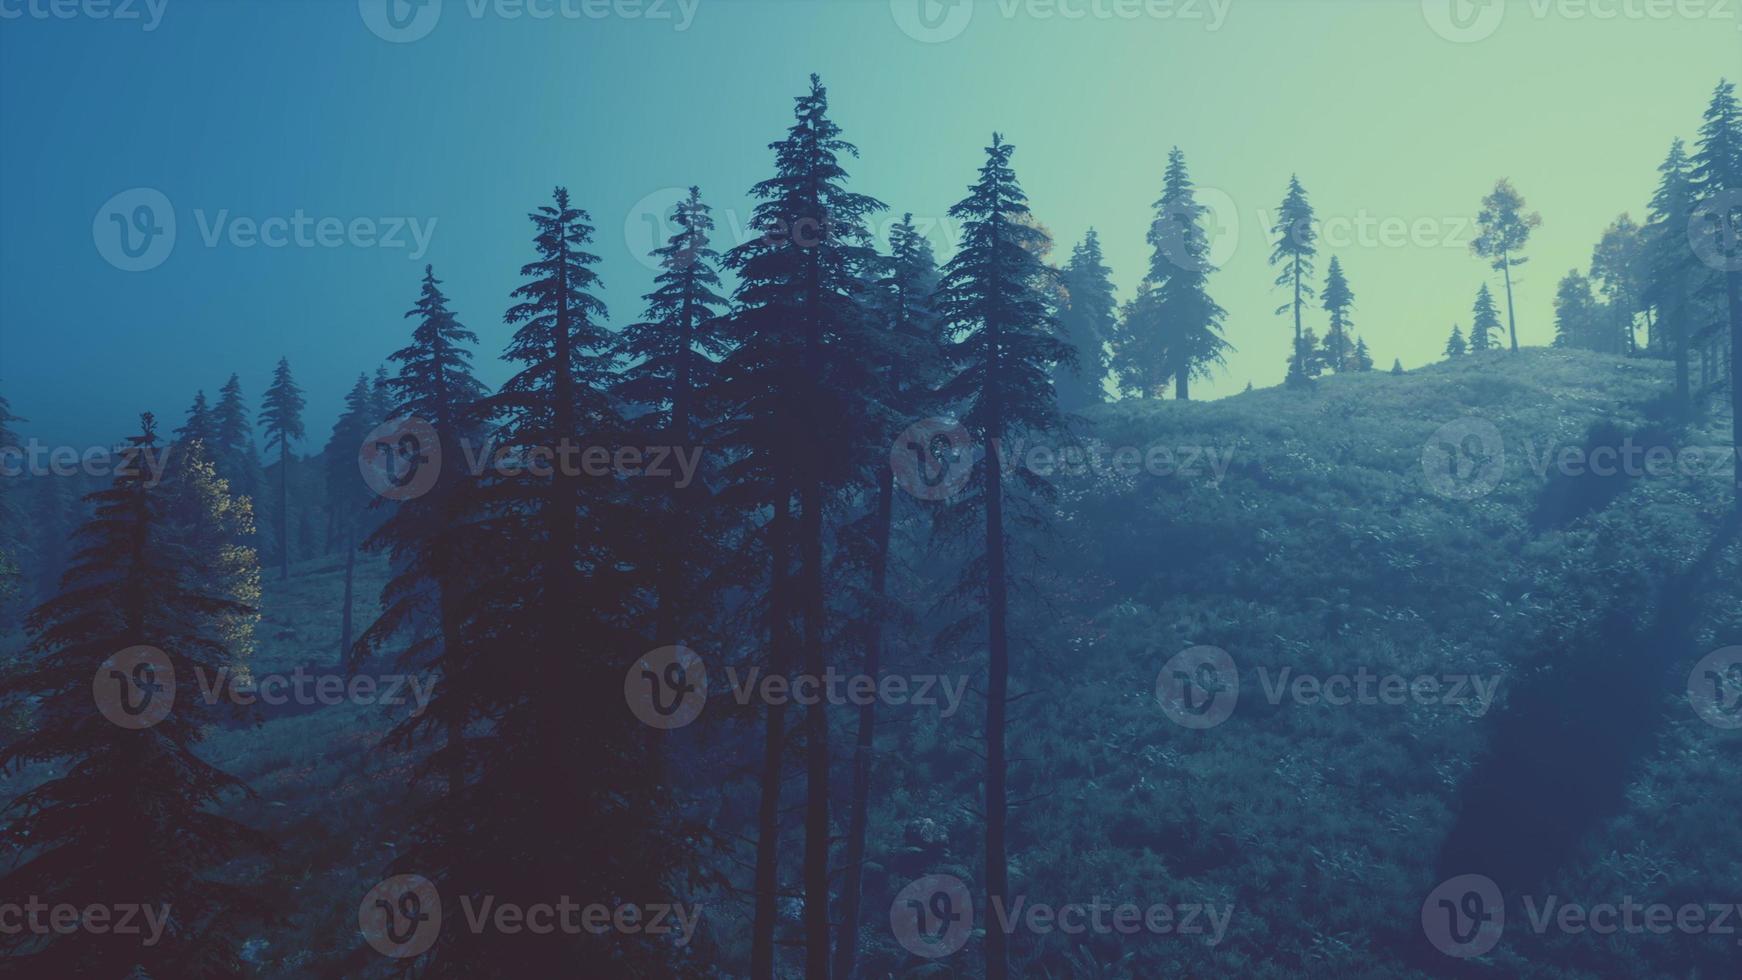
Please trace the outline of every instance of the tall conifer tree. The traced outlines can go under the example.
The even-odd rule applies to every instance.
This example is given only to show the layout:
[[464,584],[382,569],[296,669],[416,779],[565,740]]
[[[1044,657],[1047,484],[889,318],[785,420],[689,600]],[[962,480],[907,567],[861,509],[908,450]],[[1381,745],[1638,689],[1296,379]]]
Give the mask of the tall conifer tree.
[[[802,674],[821,677],[827,667],[824,550],[825,509],[846,489],[858,486],[869,447],[877,442],[868,401],[875,396],[881,338],[863,295],[878,261],[865,220],[885,205],[847,189],[843,160],[858,153],[829,115],[827,91],[813,74],[808,92],[795,98],[795,120],[784,139],[774,143],[776,175],[751,188],[759,202],[749,223],[758,236],[730,251],[726,261],[740,279],[728,337],[738,346],[723,370],[722,391],[738,419],[724,437],[743,454],[735,467],[741,500],[770,508],[768,546],[785,591],[775,589],[770,603],[776,626],[791,613],[798,613],[797,665]],[[807,705],[803,726],[806,770],[803,928],[807,977],[826,977],[830,968],[829,875],[829,770],[827,705]],[[773,860],[766,817],[759,826],[752,974],[760,980],[772,972]],[[778,780],[779,753],[771,747],[765,754],[764,802]],[[783,568],[790,547],[799,572],[789,579]],[[784,721],[770,708],[770,739]],[[796,497],[796,528],[787,517]]]
[[[1004,474],[1001,453],[1005,440],[1056,428],[1060,417],[1049,377],[1056,363],[1070,359],[1072,350],[1058,339],[1039,288],[1046,272],[1027,246],[1037,231],[1024,220],[1030,210],[1009,161],[1014,148],[995,133],[985,163],[968,197],[952,207],[949,215],[963,222],[962,246],[946,267],[938,308],[960,338],[951,349],[952,375],[941,391],[946,399],[966,406],[962,424],[985,450],[972,475],[961,507],[984,515],[984,552],[967,574],[984,579],[963,585],[964,589],[985,594],[988,647],[985,806],[986,832],[986,887],[988,903],[1008,903],[1006,719],[1009,701],[1008,568],[1006,497],[1020,487],[1044,492],[1044,483],[1026,469]],[[1004,980],[1009,972],[1007,936],[1001,929],[986,929],[986,978]]]
[[277,528],[277,546],[281,581],[287,580],[290,554],[289,533],[289,484],[292,455],[291,443],[306,437],[302,415],[305,404],[301,388],[295,384],[287,358],[281,358],[275,369],[273,381],[264,395],[258,422],[264,432],[267,452],[277,449],[279,462],[277,505],[275,517]]
[[1281,270],[1274,284],[1292,291],[1292,299],[1277,308],[1278,316],[1292,311],[1294,330],[1293,352],[1288,375],[1289,383],[1304,383],[1311,375],[1308,363],[1314,352],[1306,340],[1303,325],[1303,312],[1306,301],[1316,295],[1312,283],[1317,237],[1314,212],[1297,177],[1291,176],[1290,183],[1271,231],[1276,237],[1269,262]]
[[1207,293],[1207,277],[1214,271],[1205,224],[1208,209],[1199,203],[1182,152],[1176,147],[1170,151],[1162,192],[1146,239],[1152,250],[1149,268],[1135,298],[1126,305],[1114,344],[1113,364],[1122,391],[1145,398],[1158,396],[1172,381],[1177,399],[1188,400],[1190,380],[1207,377],[1212,367],[1222,364],[1229,345],[1222,334],[1225,311]]
[[1697,226],[1689,232],[1703,237],[1702,258],[1722,282],[1715,292],[1721,297],[1730,338],[1729,387],[1732,399],[1733,433],[1737,472],[1735,501],[1738,512],[1742,514],[1742,243],[1742,154],[1742,107],[1738,103],[1734,84],[1724,79],[1717,86],[1704,113],[1691,178],[1699,198]]
[[1333,256],[1329,266],[1322,298],[1323,306],[1329,315],[1329,330],[1325,339],[1325,359],[1332,370],[1338,372],[1352,368],[1353,343],[1349,336],[1349,329],[1352,325],[1350,314],[1354,298],[1338,258]]

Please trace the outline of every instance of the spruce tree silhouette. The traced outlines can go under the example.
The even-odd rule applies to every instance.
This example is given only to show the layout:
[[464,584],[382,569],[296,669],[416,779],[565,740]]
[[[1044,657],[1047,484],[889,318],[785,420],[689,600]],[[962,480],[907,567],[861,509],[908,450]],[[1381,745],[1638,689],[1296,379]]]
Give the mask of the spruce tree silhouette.
[[77,551],[58,595],[30,613],[31,658],[0,685],[0,694],[40,697],[36,725],[0,750],[0,766],[10,770],[36,762],[61,763],[61,772],[12,800],[0,842],[22,858],[0,881],[5,893],[78,906],[132,904],[167,916],[154,943],[141,934],[85,931],[73,935],[27,930],[0,934],[4,972],[30,977],[129,976],[211,978],[244,976],[237,954],[242,924],[270,916],[257,891],[214,880],[212,870],[231,857],[266,851],[265,838],[213,810],[222,797],[246,787],[195,753],[207,727],[230,713],[197,695],[196,678],[239,666],[222,628],[228,618],[251,614],[249,607],[201,586],[223,576],[173,532],[164,485],[154,483],[148,455],[161,452],[152,416],[145,414],[110,487],[87,496],[94,514],[76,533]]

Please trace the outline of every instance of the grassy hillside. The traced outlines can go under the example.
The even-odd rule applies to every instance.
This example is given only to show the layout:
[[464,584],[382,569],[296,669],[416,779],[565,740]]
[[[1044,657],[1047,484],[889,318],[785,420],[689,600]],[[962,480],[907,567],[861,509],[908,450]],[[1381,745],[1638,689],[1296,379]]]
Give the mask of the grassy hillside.
[[[1180,936],[1019,934],[1013,945],[1027,976],[1446,976],[1458,964],[1422,942],[1421,906],[1438,881],[1471,871],[1500,882],[1513,915],[1499,949],[1466,972],[1492,977],[1730,976],[1741,954],[1731,936],[1532,935],[1519,899],[1554,894],[1569,902],[1734,902],[1742,871],[1740,736],[1699,721],[1684,694],[1691,665],[1706,652],[1742,641],[1737,547],[1717,545],[1732,472],[1602,479],[1533,471],[1542,448],[1609,444],[1728,445],[1727,415],[1674,434],[1658,407],[1671,379],[1666,365],[1575,353],[1535,351],[1464,358],[1397,377],[1382,373],[1324,378],[1310,393],[1271,388],[1212,403],[1121,403],[1093,411],[1086,432],[1109,448],[1210,447],[1229,461],[1224,475],[1058,476],[1065,497],[1036,598],[1025,603],[1014,691],[1031,691],[1012,721],[1012,799],[1033,798],[1013,816],[1013,892],[1039,902],[1233,906],[1222,942]],[[871,852],[880,862],[866,907],[880,911],[908,879],[938,871],[976,882],[981,861],[976,831],[978,702],[935,729],[921,717],[891,737]],[[1493,704],[1426,699],[1335,705],[1266,696],[1285,677],[1355,675],[1363,668],[1376,675],[1485,677],[1498,693]],[[1200,643],[1225,649],[1239,673],[1238,701],[1226,722],[1200,731],[1180,727],[1158,709],[1157,677],[1172,656]],[[1504,438],[1504,465],[1493,491],[1465,500],[1439,493],[1423,464],[1423,447],[1446,422],[1484,417]],[[872,960],[883,971],[955,976],[978,967],[975,944],[927,969],[881,935]],[[897,659],[911,666],[928,655],[912,643]]]

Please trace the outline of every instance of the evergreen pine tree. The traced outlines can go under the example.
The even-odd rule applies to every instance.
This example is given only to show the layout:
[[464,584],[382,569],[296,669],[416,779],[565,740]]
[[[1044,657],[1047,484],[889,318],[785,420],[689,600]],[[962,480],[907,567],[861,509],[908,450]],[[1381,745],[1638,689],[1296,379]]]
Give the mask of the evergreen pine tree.
[[[435,800],[409,844],[388,868],[389,874],[416,873],[443,883],[444,894],[526,905],[549,901],[552,894],[605,894],[624,904],[669,903],[675,875],[692,851],[672,829],[647,766],[645,730],[622,705],[625,666],[648,650],[645,597],[653,582],[635,556],[636,517],[616,479],[589,478],[578,460],[587,446],[611,446],[624,435],[624,424],[607,390],[618,366],[596,275],[591,220],[559,186],[550,203],[532,211],[535,257],[525,265],[505,320],[516,328],[504,355],[519,370],[479,408],[495,421],[498,458],[511,462],[487,472],[457,523],[480,550],[466,553],[468,586],[457,611],[463,654],[443,658],[443,681],[458,692],[456,708],[485,722],[487,733],[464,741],[465,784]],[[461,902],[442,902],[444,924],[427,964],[434,976],[544,976],[558,972],[639,977],[671,975],[671,947],[653,936],[482,933],[467,929]]]
[[57,773],[14,799],[0,840],[21,857],[0,880],[4,893],[78,905],[136,903],[168,917],[155,943],[142,943],[140,934],[84,930],[75,935],[12,930],[0,936],[11,966],[38,977],[242,977],[240,926],[268,914],[266,904],[249,889],[213,880],[212,870],[230,858],[265,851],[264,838],[214,810],[223,797],[244,786],[195,752],[207,728],[225,715],[220,707],[195,695],[196,681],[239,666],[215,623],[250,610],[199,585],[217,570],[199,567],[199,551],[182,546],[166,518],[166,490],[152,482],[140,454],[158,450],[154,422],[147,413],[110,486],[88,496],[96,514],[76,532],[77,554],[58,595],[30,613],[31,660],[0,683],[0,695],[38,698],[37,724],[0,750],[0,768],[12,771],[33,763],[56,763]]
[[1660,181],[1652,200],[1644,234],[1649,280],[1645,295],[1657,310],[1657,321],[1663,328],[1676,368],[1676,402],[1683,417],[1691,410],[1692,396],[1690,344],[1697,306],[1696,298],[1709,273],[1689,246],[1688,231],[1693,224],[1696,194],[1691,175],[1691,165],[1683,142],[1677,138],[1659,169]]
[[1363,339],[1358,336],[1353,357],[1356,370],[1360,372],[1371,372],[1374,367],[1374,362],[1368,348]]
[[[740,454],[728,474],[738,501],[770,515],[765,538],[774,568],[769,606],[772,629],[779,635],[798,613],[797,668],[802,675],[821,677],[827,668],[824,566],[824,511],[839,494],[862,485],[867,449],[879,441],[870,404],[878,389],[876,374],[883,342],[863,292],[878,261],[865,220],[885,205],[846,189],[843,159],[858,154],[828,114],[827,91],[813,74],[808,92],[795,98],[795,122],[775,144],[776,174],[751,188],[759,202],[749,223],[758,236],[731,250],[726,261],[740,279],[728,336],[736,346],[723,368],[721,392],[736,419],[721,438]],[[807,976],[826,976],[830,966],[828,706],[820,701],[806,707],[803,729],[806,770],[803,930]],[[770,824],[770,799],[778,794],[781,753],[771,742],[785,723],[780,710],[769,708],[757,860],[751,975],[760,980],[772,974],[777,827]],[[787,665],[786,641],[771,643],[777,671]],[[799,562],[796,578],[786,573],[792,556]],[[793,497],[797,498],[797,528],[790,520]]]
[[1482,283],[1473,307],[1473,320],[1469,340],[1469,351],[1474,352],[1481,352],[1489,350],[1495,346],[1492,336],[1501,326],[1495,302],[1487,284]]
[[1221,365],[1230,346],[1222,335],[1225,310],[1207,295],[1207,278],[1215,269],[1209,260],[1210,246],[1203,224],[1208,209],[1198,203],[1182,152],[1176,147],[1170,151],[1162,196],[1155,204],[1156,214],[1146,238],[1152,249],[1149,268],[1134,299],[1126,305],[1114,341],[1113,365],[1123,392],[1145,398],[1158,396],[1172,380],[1177,399],[1188,400],[1190,380],[1207,376],[1213,366]]
[[1314,352],[1304,337],[1303,316],[1305,301],[1316,295],[1310,280],[1313,274],[1317,235],[1313,210],[1297,177],[1291,176],[1290,184],[1271,231],[1277,238],[1269,259],[1271,265],[1282,267],[1274,285],[1292,289],[1292,299],[1276,309],[1279,316],[1292,310],[1294,326],[1293,341],[1288,381],[1295,384],[1303,383],[1310,377],[1308,363]]
[[1542,223],[1538,213],[1524,213],[1525,201],[1507,179],[1501,179],[1490,194],[1484,198],[1477,219],[1480,234],[1471,242],[1472,251],[1478,256],[1491,262],[1493,268],[1503,273],[1508,307],[1508,327],[1511,349],[1515,353],[1519,348],[1514,305],[1512,269],[1529,261],[1518,255],[1527,245],[1531,232]]
[[212,412],[216,443],[211,452],[219,477],[227,482],[233,494],[258,500],[261,480],[259,459],[253,440],[252,430],[237,374],[232,374],[221,390],[218,403]]
[[[939,310],[960,337],[950,350],[954,373],[941,390],[944,398],[966,405],[963,426],[986,451],[975,467],[960,505],[966,514],[984,514],[984,553],[969,568],[962,590],[985,594],[988,632],[985,809],[986,831],[986,891],[989,905],[1008,902],[1006,717],[1009,700],[1008,590],[1006,503],[1021,488],[1044,493],[1045,484],[1026,470],[1004,474],[1000,454],[1005,441],[1056,428],[1060,417],[1048,376],[1056,363],[1071,358],[1072,350],[1058,339],[1038,288],[1045,272],[1026,245],[1036,231],[1020,219],[1028,213],[1027,201],[1008,162],[1014,148],[995,134],[984,166],[968,197],[951,208],[949,215],[964,222],[961,248],[947,266],[939,294]],[[987,929],[985,943],[987,980],[1003,980],[1009,975],[1007,938],[1003,930]]]
[[1445,356],[1449,359],[1463,356],[1467,351],[1466,342],[1459,325],[1455,324],[1444,350]]
[[[465,620],[477,578],[471,572],[488,553],[468,514],[474,504],[473,483],[462,462],[478,441],[477,405],[488,392],[472,373],[472,350],[479,338],[450,311],[432,267],[426,265],[419,298],[404,317],[416,319],[409,342],[390,356],[398,371],[388,382],[388,418],[406,421],[378,436],[403,459],[382,462],[406,468],[386,484],[397,501],[363,546],[388,553],[393,573],[381,594],[381,615],[365,628],[349,654],[353,666],[392,644],[403,644],[396,659],[398,668],[430,672],[440,679],[423,714],[403,721],[391,734],[389,744],[402,750],[421,743],[433,731],[443,739],[430,756],[427,770],[442,777],[444,800],[437,808],[443,818],[465,810],[460,798],[466,784],[465,729],[479,715],[467,709]],[[434,479],[425,477],[423,467],[433,467]]]
[[1394,375],[1402,375],[1405,373],[1399,357],[1398,359],[1394,359],[1394,365],[1390,372]]
[[[675,230],[666,243],[651,253],[661,267],[641,321],[629,325],[620,333],[622,372],[613,389],[618,401],[640,413],[631,423],[648,445],[669,446],[675,453],[697,453],[717,435],[718,420],[713,417],[710,394],[716,384],[717,362],[730,350],[719,313],[727,301],[720,295],[719,256],[710,243],[715,221],[694,185],[670,215]],[[702,572],[720,566],[719,555],[708,549],[721,540],[722,530],[709,497],[706,473],[697,473],[691,483],[650,483],[648,561],[658,569],[653,629],[656,648],[693,642],[706,608],[701,587]]]
[[1324,356],[1331,369],[1338,372],[1352,369],[1353,344],[1349,331],[1353,321],[1349,314],[1355,297],[1349,286],[1338,257],[1332,256],[1321,301],[1330,318],[1329,331],[1325,337]]
[[187,410],[185,423],[176,430],[176,455],[184,455],[197,447],[209,458],[215,457],[216,445],[216,422],[203,390],[197,392],[194,401]]
[[1065,368],[1056,373],[1054,381],[1061,409],[1072,411],[1104,401],[1103,384],[1108,368],[1105,350],[1115,331],[1117,306],[1110,270],[1105,263],[1097,233],[1092,228],[1074,249],[1062,276],[1065,301],[1057,314],[1064,340],[1076,351],[1076,371]]
[[289,478],[292,456],[290,444],[306,437],[301,414],[305,405],[301,389],[294,382],[287,359],[281,358],[276,367],[272,384],[265,393],[258,421],[265,435],[267,452],[278,449],[279,462],[277,511],[275,515],[277,527],[277,546],[281,581],[287,580],[290,555],[289,532]]
[[1731,345],[1729,374],[1733,416],[1733,436],[1737,471],[1735,504],[1742,514],[1742,248],[1737,244],[1742,241],[1742,114],[1732,82],[1720,80],[1705,111],[1690,179],[1700,200],[1690,234],[1698,236],[1700,257],[1723,283],[1713,291],[1723,299]]

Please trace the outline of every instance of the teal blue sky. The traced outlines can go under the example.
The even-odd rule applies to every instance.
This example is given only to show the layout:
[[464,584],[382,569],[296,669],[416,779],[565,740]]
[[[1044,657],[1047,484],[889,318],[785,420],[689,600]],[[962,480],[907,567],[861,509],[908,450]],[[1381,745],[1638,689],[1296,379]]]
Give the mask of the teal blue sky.
[[[822,73],[839,123],[862,150],[853,186],[919,218],[947,257],[954,235],[941,217],[966,188],[994,129],[1016,144],[1015,167],[1061,259],[1090,226],[1100,231],[1122,298],[1130,297],[1147,261],[1145,234],[1168,147],[1179,145],[1217,215],[1222,270],[1210,280],[1237,351],[1201,397],[1280,382],[1290,327],[1274,310],[1265,219],[1297,172],[1325,222],[1325,253],[1341,256],[1357,296],[1356,325],[1383,365],[1432,361],[1489,271],[1466,249],[1478,200],[1499,177],[1510,177],[1543,218],[1517,291],[1523,342],[1549,342],[1554,281],[1588,257],[1604,226],[1624,210],[1640,219],[1670,139],[1691,136],[1718,78],[1742,76],[1738,0],[1475,2],[991,0],[966,7],[911,0],[720,0],[514,3],[452,0],[419,9],[403,33],[381,18],[380,0],[157,0],[121,20],[94,1],[0,0],[0,378],[0,385],[38,439],[83,444],[116,440],[146,408],[177,420],[197,387],[214,392],[232,370],[254,398],[283,354],[309,393],[310,451],[323,442],[349,382],[401,343],[423,261],[433,262],[463,319],[482,335],[481,373],[499,382],[508,295],[529,252],[528,212],[561,183],[593,215],[613,324],[636,316],[653,273],[640,259],[677,188],[699,183],[731,242],[809,71]],[[104,258],[106,202],[137,187],[160,191],[176,221],[175,245],[153,269],[127,272]],[[297,217],[329,221],[331,247],[247,244],[248,223]],[[334,229],[395,231],[400,248]]]

